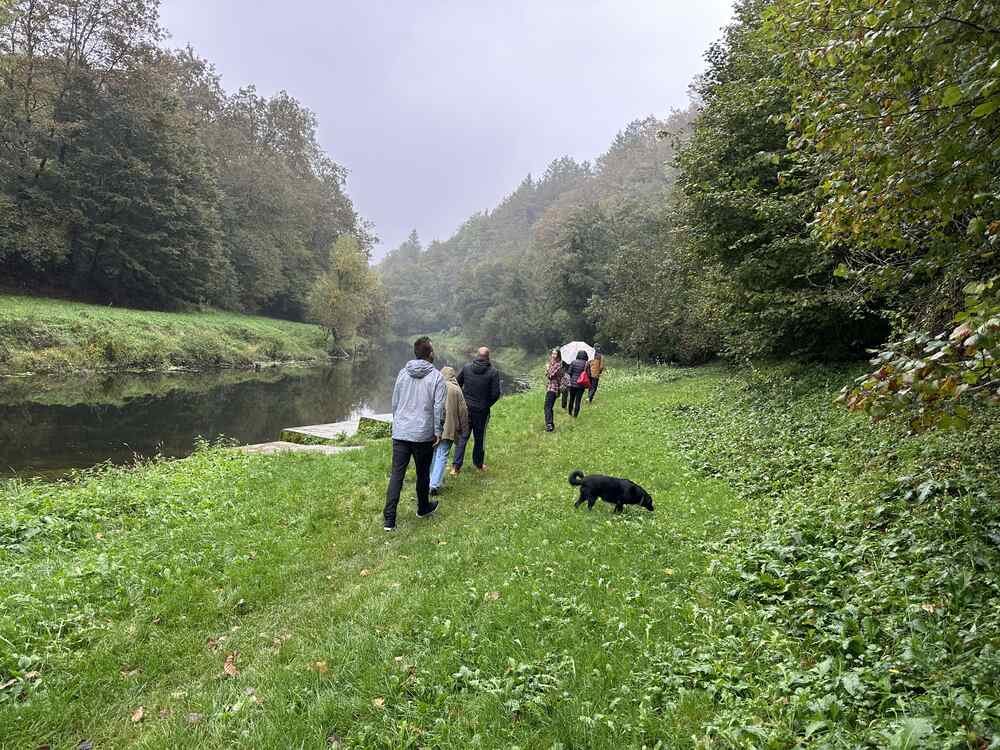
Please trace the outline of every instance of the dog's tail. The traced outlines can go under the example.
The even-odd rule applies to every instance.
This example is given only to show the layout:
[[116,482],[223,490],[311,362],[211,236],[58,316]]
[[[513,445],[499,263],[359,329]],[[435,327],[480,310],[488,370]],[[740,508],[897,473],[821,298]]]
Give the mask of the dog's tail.
[[574,470],[569,476],[568,480],[570,484],[574,486],[578,486],[583,483],[584,475],[582,471],[578,470]]

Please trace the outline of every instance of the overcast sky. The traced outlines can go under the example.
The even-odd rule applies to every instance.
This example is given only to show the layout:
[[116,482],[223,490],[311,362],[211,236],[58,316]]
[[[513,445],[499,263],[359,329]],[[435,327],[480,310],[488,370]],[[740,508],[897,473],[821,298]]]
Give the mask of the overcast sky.
[[319,0],[162,0],[161,19],[177,47],[188,44],[214,64],[229,92],[253,82],[267,96],[284,88],[320,117],[320,142],[332,157],[350,170],[346,188],[360,214],[372,221],[381,240],[378,255],[400,244],[415,227],[425,245],[432,239],[447,239],[471,213],[492,208],[529,173],[539,175],[553,158],[567,154],[579,160],[592,160],[606,149],[614,135],[631,120],[686,106],[688,82],[703,68],[703,52],[730,17],[730,0]]

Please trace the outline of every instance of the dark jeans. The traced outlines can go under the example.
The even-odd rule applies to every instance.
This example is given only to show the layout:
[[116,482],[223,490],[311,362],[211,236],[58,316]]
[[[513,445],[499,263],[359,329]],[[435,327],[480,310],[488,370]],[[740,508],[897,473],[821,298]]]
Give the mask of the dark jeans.
[[550,428],[554,427],[554,421],[553,408],[556,401],[559,396],[559,392],[554,392],[548,391],[546,395],[544,410],[546,427]]
[[432,442],[415,442],[392,439],[392,467],[384,511],[385,526],[394,526],[396,521],[396,512],[404,479],[412,456],[416,469],[417,513],[425,513],[429,508],[429,488],[430,472],[434,449]]
[[592,402],[595,394],[598,388],[599,382],[599,377],[591,377],[591,384],[589,390],[589,394],[588,401]]
[[572,417],[577,417],[579,413],[582,401],[583,395],[585,388],[577,386],[570,389],[568,411]]
[[481,468],[485,461],[486,439],[485,434],[490,415],[490,409],[483,410],[468,408],[470,431],[457,437],[453,465],[457,470],[463,466],[466,447],[470,437],[473,437],[475,442],[473,450],[473,463],[477,468]]

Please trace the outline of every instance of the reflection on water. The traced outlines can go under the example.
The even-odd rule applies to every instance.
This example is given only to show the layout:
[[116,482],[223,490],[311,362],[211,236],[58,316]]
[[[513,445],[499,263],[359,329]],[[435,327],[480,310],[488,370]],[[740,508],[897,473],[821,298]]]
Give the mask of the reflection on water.
[[[56,476],[70,468],[82,468],[106,461],[126,462],[136,457],[189,455],[198,436],[211,440],[224,436],[245,444],[275,440],[285,427],[340,421],[356,415],[391,411],[391,391],[399,369],[412,355],[408,346],[394,346],[367,361],[354,364],[345,362],[317,368],[290,368],[257,372],[240,371],[164,374],[119,373],[58,379],[37,377],[0,380],[0,476]],[[461,363],[439,352],[436,366]]]

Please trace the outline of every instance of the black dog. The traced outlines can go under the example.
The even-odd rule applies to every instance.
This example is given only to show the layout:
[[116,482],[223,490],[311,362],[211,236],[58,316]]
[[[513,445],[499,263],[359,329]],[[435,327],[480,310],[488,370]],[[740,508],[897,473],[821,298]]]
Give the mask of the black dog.
[[631,504],[639,505],[651,512],[654,508],[651,496],[640,486],[629,480],[597,474],[586,476],[579,470],[574,470],[569,477],[569,484],[580,487],[580,495],[574,507],[578,507],[586,501],[591,510],[598,498],[615,505],[615,512],[622,512],[624,505]]

